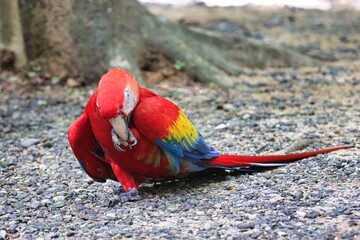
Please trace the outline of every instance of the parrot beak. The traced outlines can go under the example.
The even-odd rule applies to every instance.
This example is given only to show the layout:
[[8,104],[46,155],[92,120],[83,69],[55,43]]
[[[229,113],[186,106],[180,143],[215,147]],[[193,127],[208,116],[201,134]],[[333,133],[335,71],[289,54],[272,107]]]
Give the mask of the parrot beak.
[[[109,120],[111,125],[112,125],[113,129],[111,133],[112,134],[112,138],[115,148],[119,151],[123,151],[125,150],[120,147],[121,143],[122,145],[131,147],[137,144],[137,141],[131,130],[128,128],[128,124],[130,119],[129,115],[122,116],[124,115],[118,115],[118,116]],[[133,143],[129,144],[128,143],[129,141]]]
[[120,139],[123,141],[129,141],[130,139],[130,135],[129,133],[130,131],[128,127],[129,118],[130,117],[126,116],[119,115],[119,116],[109,119],[110,123]]

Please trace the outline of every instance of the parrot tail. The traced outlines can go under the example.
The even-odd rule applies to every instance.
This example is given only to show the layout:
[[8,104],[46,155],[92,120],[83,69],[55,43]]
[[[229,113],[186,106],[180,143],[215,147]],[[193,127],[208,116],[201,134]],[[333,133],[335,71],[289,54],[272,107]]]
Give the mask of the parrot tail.
[[302,159],[315,156],[319,154],[329,153],[329,152],[355,147],[351,145],[343,145],[345,146],[340,146],[305,152],[289,154],[279,155],[265,155],[261,156],[243,155],[229,155],[225,154],[215,158],[202,161],[202,165],[208,168],[220,168],[239,171],[252,172],[263,171],[270,168],[274,168],[286,165],[289,163]]

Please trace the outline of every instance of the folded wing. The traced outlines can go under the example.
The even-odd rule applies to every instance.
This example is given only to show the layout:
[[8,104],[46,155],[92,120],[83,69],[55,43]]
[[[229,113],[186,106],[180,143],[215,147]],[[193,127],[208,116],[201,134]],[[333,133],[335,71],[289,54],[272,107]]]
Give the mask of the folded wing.
[[108,179],[116,180],[115,176],[112,170],[110,165],[104,161],[104,153],[102,149],[96,140],[92,131],[91,125],[88,117],[85,112],[69,127],[68,134],[68,139],[71,147],[76,157],[84,171],[92,178],[96,181],[100,182],[104,182]]
[[201,135],[179,107],[166,99],[157,95],[146,89],[141,89],[140,94],[140,101],[133,113],[133,119],[135,126],[144,136],[158,145],[166,155],[174,172],[177,173],[180,169],[180,161],[189,161],[195,163],[199,163],[204,159],[208,159],[219,156],[220,153],[207,145]]

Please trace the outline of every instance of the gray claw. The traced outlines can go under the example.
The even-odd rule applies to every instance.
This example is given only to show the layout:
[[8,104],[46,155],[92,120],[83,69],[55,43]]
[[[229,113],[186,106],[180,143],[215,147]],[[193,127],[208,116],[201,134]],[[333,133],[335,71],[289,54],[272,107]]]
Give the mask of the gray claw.
[[118,196],[117,196],[110,200],[108,207],[112,207],[116,205],[117,204],[126,202],[131,201],[136,201],[141,199],[141,197],[138,190],[134,188],[130,188],[128,192],[124,193],[122,193]]
[[128,133],[130,134],[129,141],[134,142],[130,144],[129,145],[130,148],[136,145],[137,144],[137,140],[131,131]]
[[129,144],[129,146],[130,148],[136,145],[137,144],[137,140],[135,137],[132,144]]
[[114,146],[116,150],[121,152],[125,151],[125,150],[121,148],[121,146],[115,143],[114,142]]
[[120,144],[120,142],[117,135],[116,131],[113,129],[111,131],[112,140],[114,144]]
[[112,128],[111,133],[112,139],[114,146],[116,150],[121,152],[124,151],[126,151],[120,147],[121,143],[119,139],[115,130],[113,129]]

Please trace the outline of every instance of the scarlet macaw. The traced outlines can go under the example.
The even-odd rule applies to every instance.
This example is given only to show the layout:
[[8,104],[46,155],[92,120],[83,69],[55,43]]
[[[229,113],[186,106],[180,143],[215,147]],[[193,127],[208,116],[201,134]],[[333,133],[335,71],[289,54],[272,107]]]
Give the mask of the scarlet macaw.
[[266,169],[285,165],[290,162],[328,152],[348,148],[353,146],[342,146],[307,152],[283,155],[250,156],[240,155],[230,155],[222,154],[213,148],[208,146],[201,135],[179,107],[168,100],[147,89],[139,87],[135,78],[128,72],[118,68],[111,70],[102,77],[96,90],[87,103],[84,113],[69,127],[68,136],[71,147],[80,164],[86,173],[95,180],[102,182],[111,179],[119,181],[124,188],[126,192],[121,194],[113,203],[140,199],[138,189],[139,183],[149,180],[164,180],[180,178],[215,168],[239,171],[261,171]]

